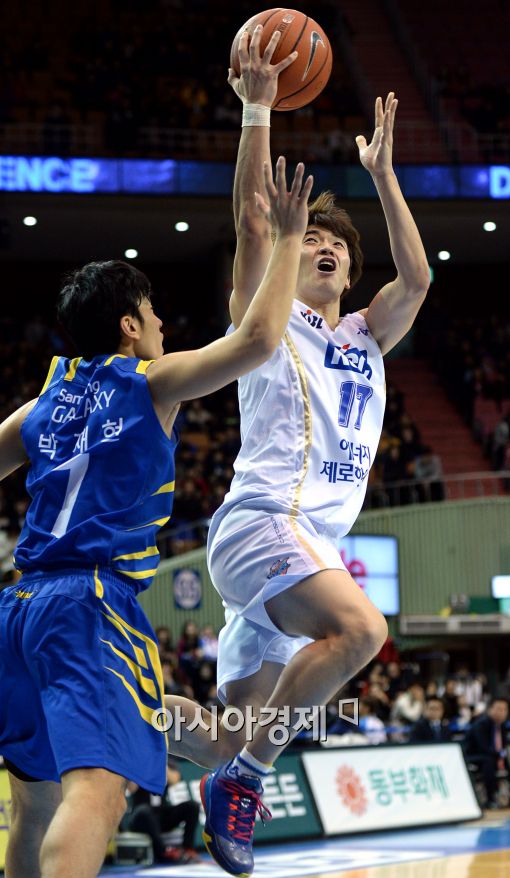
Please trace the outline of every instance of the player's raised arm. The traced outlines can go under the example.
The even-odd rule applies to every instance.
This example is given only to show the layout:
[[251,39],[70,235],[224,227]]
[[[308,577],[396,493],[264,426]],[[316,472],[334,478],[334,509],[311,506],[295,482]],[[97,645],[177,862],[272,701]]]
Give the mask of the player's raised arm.
[[35,404],[37,400],[32,400],[26,403],[10,415],[5,421],[0,424],[0,481],[13,472],[29,459],[20,434],[21,425]]
[[230,303],[230,313],[234,325],[239,325],[264,275],[272,250],[271,229],[257,208],[253,196],[253,191],[264,192],[263,164],[270,163],[270,109],[277,92],[278,75],[296,59],[297,53],[293,53],[278,64],[271,64],[271,59],[279,41],[280,32],[276,30],[261,56],[260,45],[262,26],[255,29],[250,43],[248,30],[240,38],[239,47],[240,77],[229,69],[229,82],[243,103],[243,125],[236,166],[233,202],[237,242],[234,264],[234,288]]
[[397,104],[394,93],[390,91],[383,109],[382,99],[378,96],[375,107],[375,130],[372,142],[368,145],[363,135],[356,138],[362,164],[370,173],[376,187],[386,218],[393,258],[398,273],[396,279],[382,288],[363,313],[372,334],[385,354],[408,332],[426,295],[430,282],[430,273],[427,259],[418,229],[403,196],[392,165],[393,128]]
[[201,349],[166,355],[155,361],[148,369],[147,376],[156,407],[169,410],[179,402],[211,393],[257,367],[272,355],[284,334],[289,319],[298,273],[303,235],[306,229],[308,217],[307,203],[313,183],[311,175],[303,184],[304,166],[300,163],[297,167],[291,189],[287,191],[285,172],[285,159],[281,157],[277,161],[276,180],[274,184],[270,164],[264,164],[265,186],[268,202],[258,192],[255,197],[262,218],[276,230],[276,238],[267,267],[259,287],[238,328],[230,334]]

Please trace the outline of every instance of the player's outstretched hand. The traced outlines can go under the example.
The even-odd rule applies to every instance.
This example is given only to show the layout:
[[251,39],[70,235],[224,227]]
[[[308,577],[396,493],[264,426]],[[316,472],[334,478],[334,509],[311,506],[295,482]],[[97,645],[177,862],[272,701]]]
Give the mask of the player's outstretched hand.
[[393,92],[389,92],[383,109],[382,97],[377,98],[375,104],[375,130],[371,143],[367,145],[365,137],[360,135],[355,139],[359,149],[360,162],[374,176],[382,175],[392,171],[393,167],[392,162],[393,134],[395,115],[398,102]]
[[228,81],[236,93],[244,103],[255,103],[271,107],[275,99],[277,92],[279,74],[289,66],[297,58],[298,52],[292,53],[277,64],[272,65],[271,60],[281,36],[280,30],[274,32],[264,52],[261,54],[260,44],[263,27],[258,24],[249,43],[250,34],[248,30],[244,32],[239,41],[239,51],[240,77],[238,77],[233,69],[229,69]]
[[286,162],[285,157],[279,156],[276,166],[276,178],[274,182],[270,163],[264,162],[264,177],[268,201],[266,202],[259,193],[255,193],[256,202],[258,207],[272,226],[278,236],[293,235],[305,236],[308,220],[308,200],[313,184],[313,178],[310,174],[304,183],[304,163],[298,163],[290,191],[287,190],[286,171]]

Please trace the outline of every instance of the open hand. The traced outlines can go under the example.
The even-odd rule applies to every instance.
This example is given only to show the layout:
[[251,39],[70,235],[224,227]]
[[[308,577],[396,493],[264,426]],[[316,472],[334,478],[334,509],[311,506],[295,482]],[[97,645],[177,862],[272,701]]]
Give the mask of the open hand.
[[239,47],[240,77],[238,77],[233,69],[229,69],[228,81],[236,93],[244,103],[255,103],[271,107],[276,97],[278,85],[278,76],[284,70],[297,58],[297,52],[292,53],[277,64],[272,65],[271,60],[281,36],[280,31],[275,31],[262,55],[260,49],[262,26],[258,25],[254,31],[248,48],[250,34],[247,30],[240,36]]
[[387,97],[384,109],[381,96],[377,98],[375,104],[375,130],[371,143],[367,145],[365,137],[361,135],[356,137],[361,164],[374,176],[381,175],[392,171],[393,167],[392,162],[393,132],[395,115],[398,102],[392,91]]
[[267,203],[259,193],[255,193],[256,202],[259,209],[270,223],[278,235],[297,235],[304,236],[308,222],[308,200],[313,184],[313,177],[309,175],[303,185],[304,171],[304,163],[298,163],[290,191],[287,190],[286,175],[286,159],[280,155],[276,165],[276,185],[273,179],[272,171],[269,164],[264,161],[264,177],[268,200]]

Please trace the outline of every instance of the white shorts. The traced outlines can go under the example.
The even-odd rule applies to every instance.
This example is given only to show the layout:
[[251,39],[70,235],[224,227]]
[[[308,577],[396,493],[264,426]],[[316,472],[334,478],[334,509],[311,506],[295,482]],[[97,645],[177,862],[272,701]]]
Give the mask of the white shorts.
[[218,696],[226,704],[225,688],[227,683],[257,673],[264,660],[287,664],[296,652],[312,641],[309,637],[287,635],[274,625],[265,608],[265,603],[273,597],[320,570],[333,569],[346,570],[337,548],[317,533],[312,524],[304,515],[295,519],[278,512],[273,513],[237,506],[223,516],[216,514],[212,521],[208,543],[208,566],[213,583],[223,600],[226,611],[226,625],[220,632],[217,670],[218,678]]

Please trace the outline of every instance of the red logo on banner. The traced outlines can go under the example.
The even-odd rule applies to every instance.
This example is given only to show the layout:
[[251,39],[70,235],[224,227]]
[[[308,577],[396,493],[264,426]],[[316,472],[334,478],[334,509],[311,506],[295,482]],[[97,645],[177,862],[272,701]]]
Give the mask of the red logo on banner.
[[350,766],[342,766],[337,770],[336,777],[336,785],[338,794],[344,805],[355,815],[361,816],[366,812],[368,803],[367,801],[365,789],[359,776]]

